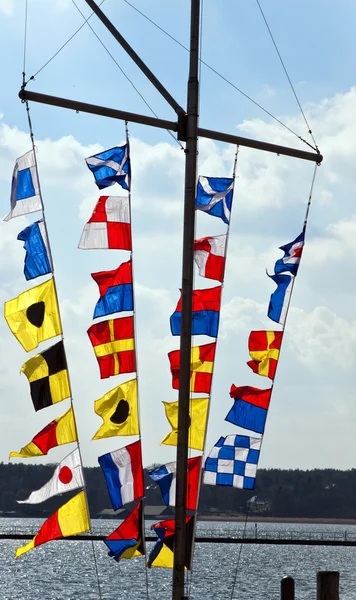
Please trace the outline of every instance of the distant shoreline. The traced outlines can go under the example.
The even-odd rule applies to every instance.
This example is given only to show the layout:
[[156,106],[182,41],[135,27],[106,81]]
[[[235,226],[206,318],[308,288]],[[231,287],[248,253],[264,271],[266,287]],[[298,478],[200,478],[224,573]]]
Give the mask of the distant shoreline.
[[[277,523],[314,524],[328,524],[351,525],[356,525],[356,519],[330,518],[315,518],[281,517],[263,517],[250,515],[247,520],[248,523]],[[243,515],[239,516],[223,515],[216,515],[212,516],[208,515],[198,516],[198,521],[233,522],[245,522],[247,516]]]

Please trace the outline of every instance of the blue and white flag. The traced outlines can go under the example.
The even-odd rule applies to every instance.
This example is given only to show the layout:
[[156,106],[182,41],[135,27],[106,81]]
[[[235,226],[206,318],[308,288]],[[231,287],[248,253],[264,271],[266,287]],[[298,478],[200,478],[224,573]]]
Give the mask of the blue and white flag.
[[284,325],[294,283],[294,276],[290,274],[285,274],[271,275],[267,274],[277,285],[277,289],[272,293],[268,309],[268,317],[272,320],[283,325]]
[[125,504],[131,502],[144,496],[143,471],[142,463],[141,442],[137,441],[127,446],[98,457],[98,461],[104,473],[110,498],[114,511],[120,508]]
[[296,276],[299,266],[304,244],[304,229],[301,234],[292,242],[282,246],[278,248],[283,250],[285,254],[282,258],[276,261],[274,270],[276,275],[277,274],[285,272],[289,272],[293,275]]
[[118,183],[126,190],[130,190],[130,167],[129,144],[125,144],[124,146],[111,148],[85,159],[88,167],[93,173],[98,188],[101,189],[114,185],[115,182]]
[[227,224],[229,223],[233,196],[233,188],[234,180],[231,178],[227,178],[205,177],[201,176],[198,180],[196,202],[196,209],[203,211],[213,216],[219,217]]
[[27,227],[18,234],[17,239],[24,242],[24,248],[26,252],[24,263],[24,273],[26,280],[30,280],[40,276],[45,275],[53,271],[50,258],[50,254],[47,235],[43,220],[40,220]]
[[42,200],[41,198],[37,171],[34,153],[35,151],[31,150],[19,158],[17,157],[12,177],[11,200],[10,199],[11,207],[10,213],[3,220],[8,221],[13,218],[38,211],[43,210]]
[[[176,488],[176,462],[172,462],[161,466],[154,470],[148,472],[150,477],[159,485],[164,502],[168,506],[175,506]],[[190,510],[196,510],[198,491],[201,473],[201,456],[188,459],[187,468],[187,485],[186,508]]]
[[262,438],[256,438],[240,435],[229,435],[219,439],[210,452],[204,466],[203,483],[211,485],[218,485],[235,487],[241,489],[254,489]]

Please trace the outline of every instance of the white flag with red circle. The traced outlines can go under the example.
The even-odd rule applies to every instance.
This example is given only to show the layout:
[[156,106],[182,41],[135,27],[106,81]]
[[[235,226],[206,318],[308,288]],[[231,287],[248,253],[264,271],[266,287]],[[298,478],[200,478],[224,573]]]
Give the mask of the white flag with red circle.
[[79,488],[84,487],[84,481],[81,460],[78,448],[77,448],[64,458],[57,466],[51,479],[41,488],[31,493],[29,497],[25,500],[17,500],[18,503],[27,503],[34,504],[41,503],[54,496],[60,494]]

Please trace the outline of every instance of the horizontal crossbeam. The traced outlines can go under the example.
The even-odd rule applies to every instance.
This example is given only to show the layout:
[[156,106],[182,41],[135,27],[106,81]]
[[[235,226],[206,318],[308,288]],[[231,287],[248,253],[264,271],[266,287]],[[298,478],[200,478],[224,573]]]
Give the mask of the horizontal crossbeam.
[[[175,132],[180,133],[184,130],[184,124],[181,120],[178,122],[165,120],[135,113],[128,112],[82,102],[21,89],[19,93],[20,100],[26,100],[73,110],[77,112],[82,112],[150,126]],[[310,152],[270,143],[243,137],[210,130],[202,128],[198,128],[198,136],[201,137],[269,152],[279,155],[283,155],[306,160],[320,164],[324,157],[319,153],[315,152]],[[184,135],[180,135],[178,139],[184,139]]]

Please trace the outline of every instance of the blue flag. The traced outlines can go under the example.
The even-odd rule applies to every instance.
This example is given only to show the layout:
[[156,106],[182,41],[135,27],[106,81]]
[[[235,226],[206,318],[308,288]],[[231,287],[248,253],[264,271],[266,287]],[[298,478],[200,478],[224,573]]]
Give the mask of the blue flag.
[[24,263],[24,274],[27,281],[52,272],[47,236],[43,220],[40,220],[27,227],[18,234],[17,239],[24,242],[24,248],[26,252]]
[[93,319],[103,316],[112,314],[116,312],[129,311],[133,311],[133,296],[132,273],[132,263],[131,260],[121,264],[116,270],[94,273],[93,272],[92,277],[99,287],[100,297],[95,307]]
[[142,501],[139,501],[132,511],[124,521],[119,525],[117,529],[103,540],[109,549],[109,556],[114,558],[118,562],[123,559],[128,559],[145,554],[145,544],[144,535],[143,516]]
[[233,196],[233,186],[234,180],[229,178],[199,177],[197,188],[196,205],[196,209],[203,211],[213,216],[219,217],[227,224],[229,223]]
[[85,159],[88,167],[92,171],[96,183],[99,189],[102,189],[114,185],[115,182],[118,183],[126,190],[130,190],[130,168],[129,145],[125,144],[124,146],[111,148]]
[[[218,334],[220,312],[221,294],[222,286],[207,289],[193,290],[192,297],[192,335],[205,335],[216,338]],[[170,323],[172,335],[180,335],[182,303],[180,298],[175,311],[170,318]]]
[[240,435],[229,435],[220,438],[210,452],[206,460],[203,475],[203,483],[210,485],[218,485],[234,487],[241,489],[254,489],[262,438],[256,438]]
[[12,178],[11,199],[11,208],[10,212],[4,219],[5,222],[15,217],[42,210],[43,208],[38,178],[34,151],[31,150],[16,160]]
[[294,283],[294,276],[289,274],[268,275],[268,272],[267,274],[277,285],[277,289],[272,293],[268,309],[268,317],[272,320],[283,325],[284,325],[289,304],[290,298]]
[[304,229],[301,234],[292,242],[279,247],[279,249],[283,250],[285,254],[282,258],[276,261],[274,270],[276,275],[277,274],[285,272],[289,272],[293,275],[296,276],[299,266],[304,244]]

